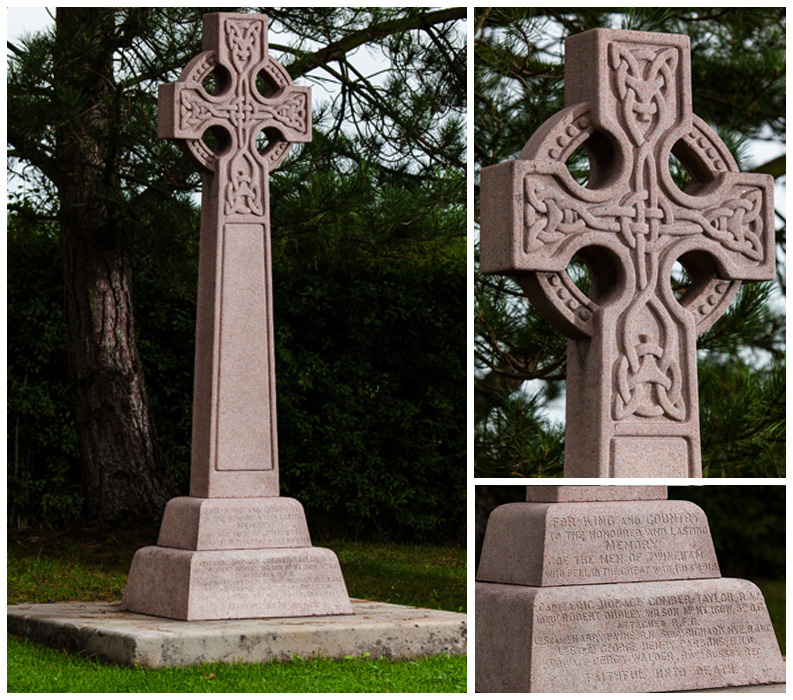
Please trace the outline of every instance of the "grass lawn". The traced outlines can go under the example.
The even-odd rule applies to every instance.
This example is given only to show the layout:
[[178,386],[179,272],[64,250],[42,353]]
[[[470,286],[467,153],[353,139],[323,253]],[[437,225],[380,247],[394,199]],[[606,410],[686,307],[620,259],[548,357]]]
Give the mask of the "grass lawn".
[[[444,656],[408,661],[367,658],[294,660],[289,662],[247,665],[208,664],[196,667],[153,670],[119,667],[64,650],[51,649],[25,639],[8,636],[8,692],[466,692],[466,656]],[[8,535],[8,602],[101,601],[120,600],[133,552],[156,541],[158,530],[85,528],[61,532]],[[453,611],[466,611],[466,551],[448,547],[339,542],[316,543],[333,549],[339,557],[349,594],[353,597]]]
[[433,693],[466,692],[466,656],[440,656],[408,661],[395,662],[384,659],[345,659],[337,661],[318,659],[261,664],[208,664],[187,668],[172,668],[149,670],[104,664],[92,659],[45,647],[27,640],[9,636],[8,641],[7,687],[9,692],[91,692],[131,692],[154,693],[191,692],[398,692]]

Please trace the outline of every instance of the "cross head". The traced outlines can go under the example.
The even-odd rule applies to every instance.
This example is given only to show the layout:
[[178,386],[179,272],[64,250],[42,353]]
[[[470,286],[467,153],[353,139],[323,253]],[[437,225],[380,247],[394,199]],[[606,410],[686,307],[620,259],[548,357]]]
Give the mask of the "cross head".
[[253,497],[278,495],[277,444],[273,344],[268,173],[284,160],[293,142],[311,141],[311,89],[294,86],[288,72],[268,54],[266,15],[215,12],[204,16],[203,52],[190,61],[176,82],[160,86],[158,136],[180,140],[201,167],[203,178],[191,476],[191,497]]
[[[604,29],[595,29],[567,38],[565,52],[565,108],[542,125],[516,159],[485,168],[481,172],[480,260],[482,273],[513,275],[546,321],[568,336],[566,406],[565,477],[701,477],[696,338],[724,313],[743,281],[773,279],[775,273],[773,179],[770,175],[740,173],[728,149],[709,126],[692,112],[689,37],[680,35]],[[579,185],[564,165],[580,145],[590,160],[587,186]],[[587,265],[592,285],[587,296],[577,287],[566,270],[575,256]],[[692,284],[678,300],[669,281],[676,261],[684,267]],[[670,153],[677,157],[691,178],[685,192],[676,186],[669,170]]]

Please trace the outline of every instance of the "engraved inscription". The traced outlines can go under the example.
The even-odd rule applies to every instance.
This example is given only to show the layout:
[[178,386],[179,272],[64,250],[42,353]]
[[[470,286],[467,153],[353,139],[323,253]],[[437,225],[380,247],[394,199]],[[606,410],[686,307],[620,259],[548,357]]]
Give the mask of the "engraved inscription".
[[545,539],[548,553],[543,572],[544,585],[552,585],[625,581],[641,581],[692,578],[714,578],[720,575],[711,541],[707,518],[702,511],[688,502],[664,502],[664,508],[660,510],[656,503],[636,503],[632,509],[624,504],[618,509],[596,504],[581,504],[574,510],[551,511],[547,517]]
[[[303,559],[292,556],[274,557],[264,560],[254,557],[240,562],[239,557],[202,562],[200,569],[200,578],[194,573],[196,580],[195,584],[208,593],[226,598],[240,598],[235,607],[244,606],[246,600],[251,598],[251,582],[255,581],[258,586],[267,585],[267,597],[286,600],[302,597],[321,596],[327,592],[328,586],[339,583],[339,567],[329,558],[319,559],[313,556]],[[250,605],[253,609],[259,605],[258,600],[251,600]]]
[[717,583],[678,593],[652,593],[644,584],[632,584],[628,593],[614,597],[615,587],[609,587],[611,594],[600,598],[535,601],[535,628],[533,641],[539,662],[550,674],[548,692],[564,691],[564,671],[570,671],[583,680],[591,690],[629,689],[632,683],[659,683],[659,691],[681,678],[697,687],[706,687],[703,679],[717,677],[724,686],[745,672],[747,663],[765,666],[775,638],[762,595],[750,583],[721,579]]
[[[348,614],[352,612],[337,559],[330,550],[313,548],[286,548],[278,550],[270,550],[197,553],[191,562],[190,587],[192,592],[191,613],[194,619],[222,619],[230,617],[269,617],[338,614]],[[214,618],[201,618],[210,613]]]
[[212,504],[211,526],[202,531],[201,549],[222,549],[239,547],[249,549],[272,546],[289,547],[310,546],[310,539],[302,509],[289,500],[269,499],[263,503],[252,502],[244,498],[242,503],[234,503],[235,498],[226,503]]

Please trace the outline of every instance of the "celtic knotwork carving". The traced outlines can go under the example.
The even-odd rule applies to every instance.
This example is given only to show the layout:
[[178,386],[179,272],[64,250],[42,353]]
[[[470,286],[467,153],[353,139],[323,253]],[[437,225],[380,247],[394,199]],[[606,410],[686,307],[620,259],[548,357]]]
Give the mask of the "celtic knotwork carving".
[[234,158],[229,165],[229,175],[224,198],[224,211],[225,215],[236,214],[261,216],[264,212],[264,200],[261,183],[262,175],[261,166],[254,161],[248,153],[243,151]]
[[[543,124],[521,151],[519,159],[484,168],[481,175],[480,263],[483,273],[513,274],[540,314],[569,337],[565,476],[586,476],[701,475],[696,377],[696,335],[712,325],[732,301],[742,281],[774,278],[773,182],[765,175],[739,173],[734,160],[715,132],[691,111],[689,40],[685,36],[615,30],[597,29],[566,39],[565,108]],[[585,150],[591,164],[585,188],[575,181],[565,165],[579,146]],[[576,287],[566,269],[576,257],[591,271],[588,297]],[[676,263],[685,266],[691,283],[679,300],[670,283]],[[671,153],[681,162],[690,178],[684,191],[674,183],[669,168]],[[655,445],[646,456],[628,445]],[[660,466],[658,456],[663,448],[671,463]]]
[[679,363],[665,358],[665,351],[660,345],[649,341],[647,334],[640,334],[637,345],[632,349],[638,363],[635,368],[630,368],[627,356],[620,357],[617,364],[617,393],[615,397],[615,420],[622,420],[632,415],[638,415],[644,417],[655,417],[666,415],[677,420],[684,420],[685,410],[681,394],[681,376]]
[[201,498],[270,497],[278,494],[277,442],[272,317],[271,251],[268,182],[270,171],[285,158],[292,143],[311,141],[311,105],[309,88],[294,86],[288,73],[267,53],[267,16],[258,14],[214,12],[204,15],[203,52],[186,64],[177,81],[158,86],[158,136],[180,141],[203,167],[197,329],[192,451],[191,494]]
[[[620,324],[622,355],[614,361],[622,390],[615,395],[613,410],[616,421],[633,416],[664,415],[673,420],[682,420],[686,413],[680,382],[681,370],[674,356],[678,346],[676,325],[665,308],[656,302],[657,269],[662,251],[681,237],[702,235],[754,262],[763,260],[763,193],[759,188],[733,187],[714,205],[708,200],[682,205],[660,187],[659,164],[656,159],[657,142],[674,123],[678,103],[674,78],[678,60],[677,48],[642,47],[614,42],[609,46],[613,88],[621,124],[636,149],[625,187],[616,189],[613,197],[596,202],[586,201],[568,184],[562,185],[558,175],[531,173],[523,179],[523,252],[553,257],[574,245],[575,239],[595,232],[614,233],[630,252],[635,271],[636,294],[623,313],[624,318],[636,318],[649,303],[656,307],[655,314],[664,318],[665,332],[652,344],[629,332],[631,323]],[[584,108],[565,115],[543,141],[546,159],[562,163],[592,134],[591,119]],[[707,159],[715,170],[729,165],[729,155],[715,149],[707,127],[695,121],[693,132],[687,136],[699,159]],[[713,286],[708,298],[734,292],[732,285]],[[692,310],[702,315],[719,305],[712,301],[699,304]],[[651,392],[646,385],[650,377],[657,381],[661,370],[664,377]]]
[[619,102],[619,113],[622,118],[622,124],[636,145],[642,145],[654,133],[667,127],[670,120],[674,118],[676,97],[674,75],[678,61],[677,50],[672,48],[638,47],[616,42],[610,45],[610,53],[614,90]]
[[764,254],[761,238],[763,231],[762,209],[763,193],[757,188],[733,188],[732,195],[718,205],[699,212],[695,210],[680,210],[677,215],[681,221],[689,221],[696,225],[697,233],[701,232],[729,250],[736,252],[755,262],[761,262]]
[[[758,229],[762,229],[761,209],[762,199],[760,190],[740,188],[720,205],[700,211],[687,210],[662,197],[657,197],[653,207],[649,190],[631,191],[611,201],[593,205],[566,194],[553,177],[531,175],[524,178],[524,251],[529,254],[544,248],[547,255],[554,256],[563,244],[578,235],[591,231],[615,232],[634,256],[638,294],[625,314],[642,309],[655,293],[658,254],[671,238],[703,234],[752,260],[760,260],[762,251]],[[634,414],[644,416],[663,414],[674,420],[682,420],[685,414],[681,393],[679,364],[671,355],[676,336],[675,324],[670,321],[660,344],[648,345],[638,337],[631,339],[625,330],[621,341],[625,354],[618,360],[621,391],[615,398],[614,416],[618,421]],[[657,372],[649,372],[650,367],[656,367],[652,358],[662,358],[665,378],[653,392],[643,388],[649,376],[657,378]],[[728,284],[715,285],[708,297],[710,303],[697,305],[703,315],[717,303],[713,296],[719,297],[727,292]],[[646,354],[645,361],[627,362],[627,356],[638,357],[639,349]],[[668,313],[663,309],[659,312],[668,318]],[[646,405],[653,400],[655,408]]]
[[[681,373],[678,359],[679,337],[677,326],[656,292],[659,276],[658,249],[654,247],[642,254],[642,260],[646,263],[639,272],[647,275],[643,280],[640,273],[636,279],[637,292],[620,319],[621,331],[617,337],[622,352],[615,362],[618,390],[615,396],[613,408],[615,420],[622,420],[632,415],[647,417],[664,415],[674,420],[683,420],[685,416],[685,403],[681,394]],[[654,341],[650,340],[648,331],[652,328],[657,328]]]
[[260,20],[239,20],[233,21],[229,20],[225,23],[226,37],[235,71],[239,73],[243,73],[251,68],[255,61],[259,60],[263,53],[261,44],[263,24]]
[[196,92],[183,91],[181,94],[180,115],[181,119],[180,127],[185,130],[196,128],[205,123],[214,115],[205,99]]
[[274,120],[292,129],[301,131],[305,129],[308,110],[305,95],[297,94],[288,99],[283,101],[274,109],[273,114]]
[[637,362],[632,365],[628,360],[628,355],[623,355],[616,360],[616,374],[618,391],[615,395],[613,409],[615,420],[620,421],[634,415],[645,417],[665,416],[674,420],[681,421],[686,419],[686,407],[681,393],[682,379],[679,361],[671,356],[669,344],[648,343],[646,334],[639,334],[635,345],[630,346],[631,354],[637,358]]
[[[621,316],[619,324],[621,330],[616,337],[621,351],[615,361],[617,385],[613,403],[614,420],[621,421],[631,416],[652,417],[664,416],[673,420],[684,420],[686,416],[685,400],[682,395],[682,378],[678,358],[679,338],[677,326],[666,307],[659,300],[657,290],[659,275],[659,251],[657,241],[647,243],[644,236],[636,236],[632,258],[636,263],[636,293]],[[650,341],[646,328],[658,327],[655,341]]]
[[589,230],[617,232],[621,229],[617,218],[623,210],[608,203],[604,205],[592,206],[562,192],[552,178],[536,177],[527,177],[524,181],[524,250],[528,253],[541,247],[562,242],[568,237]]
[[[294,87],[288,72],[266,53],[265,22],[260,18],[232,17],[225,15],[218,34],[211,35],[220,38],[220,46],[211,48],[197,57],[183,70],[178,82],[163,86],[176,107],[174,124],[161,123],[161,134],[184,139],[186,145],[201,165],[210,171],[217,171],[219,160],[233,161],[242,149],[249,151],[244,170],[250,170],[250,163],[255,161],[269,169],[277,167],[288,154],[292,142],[311,140],[311,115],[308,89]],[[214,153],[201,142],[202,134],[220,126],[231,138],[221,136],[223,147]],[[253,198],[262,196],[262,188],[251,186],[248,192],[240,179],[237,184],[245,193],[243,199],[232,200],[251,202],[251,212],[264,211],[264,202],[254,203]],[[260,73],[272,90],[267,96],[259,94],[256,85]],[[210,94],[202,85],[213,72],[217,72],[216,89]],[[258,135],[267,132],[267,147],[260,153],[257,147]],[[228,172],[241,173],[239,161]]]

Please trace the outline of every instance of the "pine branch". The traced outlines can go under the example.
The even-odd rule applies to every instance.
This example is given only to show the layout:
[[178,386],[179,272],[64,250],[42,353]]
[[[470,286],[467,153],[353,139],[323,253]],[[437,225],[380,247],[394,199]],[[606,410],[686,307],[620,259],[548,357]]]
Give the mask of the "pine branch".
[[327,66],[328,63],[339,60],[355,49],[361,46],[389,36],[396,33],[420,29],[426,29],[434,25],[466,18],[468,10],[464,7],[443,9],[414,17],[410,16],[389,20],[354,33],[315,52],[300,57],[285,67],[293,79],[303,76],[315,68]]

